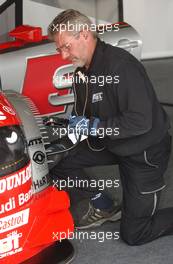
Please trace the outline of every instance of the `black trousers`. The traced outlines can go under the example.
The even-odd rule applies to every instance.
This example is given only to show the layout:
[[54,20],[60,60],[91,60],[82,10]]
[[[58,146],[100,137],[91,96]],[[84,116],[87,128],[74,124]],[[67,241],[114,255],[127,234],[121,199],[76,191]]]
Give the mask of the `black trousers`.
[[[71,151],[68,156],[61,161],[51,172],[51,174],[54,180],[67,179],[79,180],[81,179],[89,181],[91,180],[84,172],[83,168],[102,165],[119,164],[119,169],[123,191],[122,214],[120,229],[121,238],[130,245],[138,245],[146,243],[164,235],[168,235],[173,233],[173,208],[158,209],[159,202],[162,189],[165,187],[163,175],[167,167],[171,149],[171,137],[168,133],[161,141],[161,142],[147,149],[140,153],[126,157],[118,156],[106,149],[100,152],[95,152],[89,149],[85,142],[80,143],[77,148]],[[99,192],[96,188],[86,189],[94,195]]]

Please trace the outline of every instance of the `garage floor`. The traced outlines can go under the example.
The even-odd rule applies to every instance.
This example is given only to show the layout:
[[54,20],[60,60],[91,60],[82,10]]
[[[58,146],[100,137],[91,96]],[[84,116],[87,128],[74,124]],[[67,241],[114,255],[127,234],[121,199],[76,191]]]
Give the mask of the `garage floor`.
[[[72,263],[93,264],[141,264],[159,264],[164,263],[169,264],[173,264],[173,249],[172,251],[173,240],[173,236],[163,237],[158,239],[145,245],[132,247],[125,244],[121,239],[116,239],[118,234],[114,232],[119,232],[119,223],[107,223],[100,227],[90,230],[84,230],[83,233],[76,233],[71,241],[74,245],[76,249],[76,257]],[[167,59],[142,61],[154,85],[157,94],[161,102],[173,103],[173,63],[173,58],[169,58]],[[167,186],[163,193],[160,206],[163,207],[173,206],[173,152],[172,154],[167,171],[165,175]],[[95,172],[96,177],[101,174],[109,173],[113,177],[118,177],[118,173],[117,168],[113,167],[108,169],[104,167],[102,168],[94,168],[92,172]],[[75,217],[79,217],[87,208],[87,202],[81,203],[78,205],[77,213],[74,211]],[[164,108],[168,113],[171,119],[172,125],[173,127],[173,108],[168,106]],[[121,188],[116,195],[121,196]],[[106,240],[106,235],[108,236]]]

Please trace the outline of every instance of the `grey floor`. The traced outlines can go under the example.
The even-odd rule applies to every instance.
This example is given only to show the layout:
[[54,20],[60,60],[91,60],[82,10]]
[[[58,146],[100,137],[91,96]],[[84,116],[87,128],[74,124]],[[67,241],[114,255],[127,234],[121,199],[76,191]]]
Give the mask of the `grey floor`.
[[[85,239],[73,239],[73,243],[76,249],[76,257],[72,263],[93,264],[154,264],[162,264],[160,263],[169,264],[173,264],[173,254],[172,249],[173,239],[170,235],[170,237],[166,237],[158,239],[153,242],[140,246],[134,246],[132,247],[125,244],[121,239],[117,240],[106,240],[106,238],[104,242],[98,242],[102,239],[93,240],[95,239],[83,240]],[[118,224],[105,224],[105,225],[94,231],[98,234],[109,232],[115,232],[119,230]]]
[[[124,243],[121,238],[117,239],[115,232],[119,232],[119,223],[107,223],[100,227],[86,231],[86,233],[76,233],[71,241],[76,249],[76,255],[72,263],[81,264],[105,264],[159,264],[163,263],[168,264],[173,264],[173,236],[163,237],[142,246],[129,246]],[[167,59],[142,61],[149,75],[159,99],[162,102],[173,103],[173,58]],[[173,206],[173,152],[172,154],[167,171],[165,174],[165,179],[168,187],[163,191],[160,207],[166,207]],[[107,167],[93,168],[87,171],[96,177],[103,178],[108,174],[113,178],[119,178],[117,166],[113,166],[111,167]],[[77,220],[87,209],[88,204],[87,200],[81,200],[73,211],[74,216]],[[121,200],[121,188],[119,188],[116,193],[114,190],[109,190],[110,194]],[[165,109],[168,113],[171,119],[172,127],[173,125],[173,108],[167,106]],[[105,239],[107,235],[109,239]],[[173,136],[173,130],[171,130]]]

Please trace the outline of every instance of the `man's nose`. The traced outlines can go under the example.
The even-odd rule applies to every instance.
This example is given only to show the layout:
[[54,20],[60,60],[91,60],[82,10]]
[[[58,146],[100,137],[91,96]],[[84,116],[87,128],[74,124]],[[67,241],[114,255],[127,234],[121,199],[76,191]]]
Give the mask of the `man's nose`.
[[63,51],[62,50],[61,55],[64,60],[69,58],[70,55],[68,51]]

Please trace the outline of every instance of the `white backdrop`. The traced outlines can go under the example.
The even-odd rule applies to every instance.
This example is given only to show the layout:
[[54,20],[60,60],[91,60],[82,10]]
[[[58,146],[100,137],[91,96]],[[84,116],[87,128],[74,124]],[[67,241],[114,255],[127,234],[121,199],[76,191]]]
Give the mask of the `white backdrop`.
[[173,0],[123,0],[124,6],[124,20],[133,26],[138,32],[142,36],[143,46],[142,58],[152,58],[173,56],[173,20],[172,22],[173,14]]
[[[7,11],[0,15],[0,43],[6,41],[10,40],[10,39],[7,34],[7,32],[8,32],[14,28],[15,24],[15,14],[14,10],[15,4],[12,4],[7,10]],[[4,0],[0,0],[0,5],[4,3],[5,2]]]
[[[43,4],[44,3],[39,3],[32,1],[28,0],[24,0],[26,1],[23,1],[23,24],[28,24],[34,26],[41,26],[43,30],[43,34],[47,34],[47,28],[50,23],[56,15],[62,11],[62,9],[55,7]],[[97,21],[100,23],[104,23],[107,21],[99,20]],[[73,7],[69,5],[69,9]],[[93,19],[93,22],[95,22],[95,19]]]

